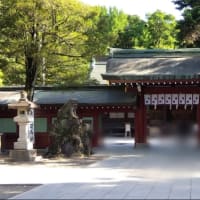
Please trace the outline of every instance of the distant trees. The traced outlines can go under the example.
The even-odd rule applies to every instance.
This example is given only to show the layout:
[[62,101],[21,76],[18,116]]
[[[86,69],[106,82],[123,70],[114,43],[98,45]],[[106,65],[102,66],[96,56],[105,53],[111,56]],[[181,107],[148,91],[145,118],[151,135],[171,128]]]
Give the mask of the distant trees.
[[92,53],[94,57],[94,55],[103,55],[107,54],[108,47],[112,47],[116,42],[119,36],[119,32],[123,31],[124,29],[127,25],[128,24],[127,15],[125,14],[121,11],[117,10],[117,8],[112,8],[108,9],[104,7],[102,7],[96,6],[98,7],[94,7],[92,13],[90,14],[91,16],[92,22],[92,26],[87,32],[87,36],[88,38],[86,44],[87,49],[86,54],[88,54]]
[[176,26],[177,26],[177,24],[174,16],[169,14],[165,14],[165,13],[158,10],[158,11],[155,12],[147,15],[147,35],[148,41],[149,41],[147,45],[148,48],[158,48],[171,49],[176,47],[177,37],[178,30]]
[[118,38],[116,44],[115,42],[115,47],[124,48],[131,48],[144,47],[145,45],[145,38],[146,26],[146,22],[140,19],[139,16],[133,15],[129,15],[127,19],[128,22],[126,27],[118,33]]
[[116,47],[127,48],[164,48],[166,49],[175,48],[177,41],[177,32],[178,34],[177,24],[175,19],[173,16],[157,10],[156,12],[149,14],[147,14],[147,21],[145,21],[141,20],[138,16],[129,16],[128,19],[128,24],[123,31],[119,33],[119,36],[117,41],[115,45]]
[[181,20],[178,22],[178,26],[180,30],[180,32],[178,36],[179,44],[180,46],[185,47],[200,47],[200,1],[196,0],[174,0],[173,2],[177,5],[177,9],[182,10],[183,12],[183,20]]

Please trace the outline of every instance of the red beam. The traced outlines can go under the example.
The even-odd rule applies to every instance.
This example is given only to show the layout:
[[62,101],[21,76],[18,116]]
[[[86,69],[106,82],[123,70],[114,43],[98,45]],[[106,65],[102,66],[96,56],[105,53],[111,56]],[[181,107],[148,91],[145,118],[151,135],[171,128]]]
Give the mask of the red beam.
[[[178,86],[174,87],[170,86],[160,87],[152,87],[154,86],[150,87],[144,87],[146,86],[142,87],[142,91],[146,94],[158,94],[173,93],[171,94],[176,93],[199,93],[200,95],[200,87],[194,86]],[[128,92],[138,93],[137,92],[137,88],[135,87],[133,88],[128,88]]]
[[174,83],[181,84],[188,84],[192,82],[194,82],[191,84],[198,84],[200,83],[200,79],[165,79],[167,80],[163,79],[156,79],[154,80],[110,80],[109,82],[111,85],[117,83],[126,84],[124,83],[134,84],[138,83],[143,84],[141,83],[148,84],[146,83],[153,84],[151,83],[159,84],[157,83],[164,84],[170,84]]

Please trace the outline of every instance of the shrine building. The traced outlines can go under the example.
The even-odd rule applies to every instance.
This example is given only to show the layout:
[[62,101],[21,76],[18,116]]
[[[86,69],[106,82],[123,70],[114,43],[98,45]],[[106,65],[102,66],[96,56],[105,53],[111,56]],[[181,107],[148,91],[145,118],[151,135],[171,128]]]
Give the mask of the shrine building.
[[[136,146],[148,144],[148,138],[159,134],[164,135],[177,133],[180,135],[185,133],[187,129],[195,127],[194,136],[199,143],[200,141],[200,104],[199,100],[200,90],[200,49],[155,50],[115,49],[111,49],[109,57],[106,64],[106,69],[102,76],[103,80],[108,81],[109,85],[90,86],[63,88],[39,87],[35,89],[34,102],[40,106],[35,111],[35,148],[40,149],[48,147],[51,139],[49,132],[58,110],[64,103],[71,99],[76,99],[78,103],[77,113],[83,122],[90,124],[93,133],[92,138],[93,147],[101,144],[101,139],[106,136],[110,136],[123,137],[127,136],[133,138],[133,146]],[[11,149],[18,136],[18,128],[12,119],[16,115],[16,111],[8,109],[8,103],[16,102],[19,98],[19,92],[22,88],[6,87],[8,88],[0,88],[0,118],[1,148],[3,150]]]

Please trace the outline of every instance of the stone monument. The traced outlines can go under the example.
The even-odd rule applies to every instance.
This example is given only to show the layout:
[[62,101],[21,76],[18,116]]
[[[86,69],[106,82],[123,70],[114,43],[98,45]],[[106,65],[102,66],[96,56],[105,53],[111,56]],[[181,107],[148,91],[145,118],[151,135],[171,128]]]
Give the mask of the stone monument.
[[8,104],[8,108],[17,110],[17,116],[14,117],[14,121],[18,124],[19,128],[19,136],[17,142],[14,143],[14,149],[10,151],[10,156],[11,160],[16,161],[34,161],[36,157],[36,151],[33,147],[34,141],[34,110],[37,106],[37,105],[29,101],[28,101],[26,92],[25,91],[21,91],[20,96],[21,94],[19,101],[16,103]]
[[53,137],[53,141],[51,146],[50,146],[48,154],[51,155],[59,154],[61,153],[68,157],[77,155],[79,156],[83,154],[89,156],[91,152],[91,148],[89,134],[89,130],[87,126],[83,124],[79,118],[76,113],[77,104],[76,100],[71,99],[59,109],[56,120],[54,122],[52,127],[50,131],[51,136]]

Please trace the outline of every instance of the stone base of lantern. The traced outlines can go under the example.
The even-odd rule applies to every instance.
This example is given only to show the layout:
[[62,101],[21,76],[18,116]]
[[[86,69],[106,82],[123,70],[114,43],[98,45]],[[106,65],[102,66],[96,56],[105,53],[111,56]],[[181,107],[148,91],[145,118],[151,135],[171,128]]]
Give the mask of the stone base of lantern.
[[36,149],[28,150],[18,149],[16,150],[15,148],[14,150],[10,150],[9,155],[10,159],[13,161],[19,162],[28,161],[35,161],[37,156],[37,151]]

